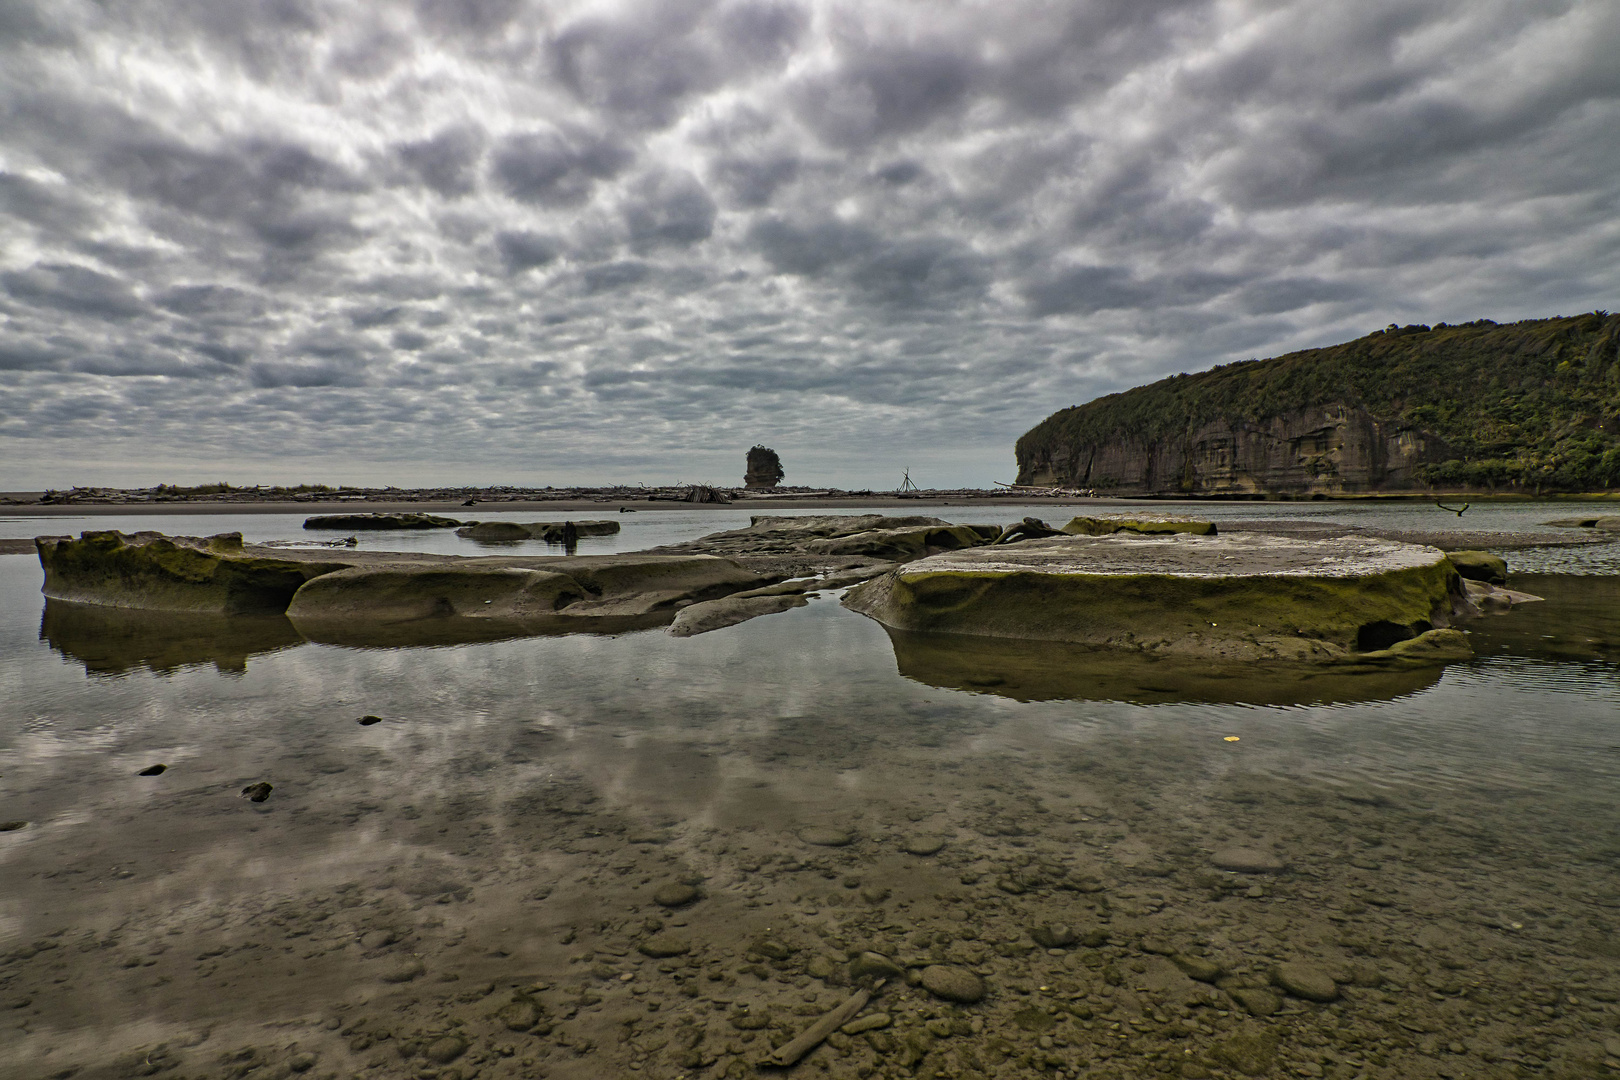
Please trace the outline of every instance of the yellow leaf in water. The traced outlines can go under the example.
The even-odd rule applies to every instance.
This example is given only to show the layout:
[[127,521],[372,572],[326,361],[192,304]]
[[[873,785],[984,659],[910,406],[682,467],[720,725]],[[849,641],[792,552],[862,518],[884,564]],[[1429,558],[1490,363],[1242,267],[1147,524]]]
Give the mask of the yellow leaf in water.
[[1223,741],[1230,742],[1235,742],[1240,741],[1240,737],[1236,736],[1226,736]]

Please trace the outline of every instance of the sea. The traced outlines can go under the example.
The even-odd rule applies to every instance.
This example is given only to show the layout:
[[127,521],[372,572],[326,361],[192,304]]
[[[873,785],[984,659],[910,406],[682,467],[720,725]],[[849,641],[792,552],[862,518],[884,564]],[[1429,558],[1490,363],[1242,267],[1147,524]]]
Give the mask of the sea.
[[[0,1077],[348,1078],[733,1077],[760,1075],[761,1061],[859,991],[870,999],[785,1073],[816,1077],[1595,1077],[1620,1074],[1620,544],[1563,547],[1548,520],[1609,512],[1565,502],[1475,505],[1461,515],[1418,503],[1201,504],[1200,517],[1546,535],[1548,545],[1506,551],[1511,588],[1543,598],[1469,625],[1475,660],[1419,671],[1331,673],[1177,666],[1071,649],[894,634],[822,592],[803,607],[684,640],[656,630],[373,650],[307,642],[282,618],[203,624],[47,607],[34,556],[0,555]],[[301,515],[131,515],[0,518],[0,536],[151,529],[191,536],[240,530],[249,542],[310,543]],[[614,513],[618,535],[580,540],[579,554],[636,551],[747,525],[754,510],[724,506]],[[894,504],[873,511],[1005,524],[1030,515],[1058,524],[1086,507]],[[360,549],[490,553],[450,531],[359,534]],[[564,516],[477,509],[478,520],[563,520]],[[1128,511],[1186,513],[1185,505],[1132,503]],[[538,540],[509,552],[562,554]]]

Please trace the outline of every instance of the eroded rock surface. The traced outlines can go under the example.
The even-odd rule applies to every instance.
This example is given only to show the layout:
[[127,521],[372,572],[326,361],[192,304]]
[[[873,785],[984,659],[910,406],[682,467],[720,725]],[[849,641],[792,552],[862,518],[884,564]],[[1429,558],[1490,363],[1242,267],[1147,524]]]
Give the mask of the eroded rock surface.
[[1200,655],[1230,659],[1328,660],[1383,649],[1447,624],[1463,592],[1460,578],[1439,549],[1349,538],[1313,541],[1255,535],[1202,537],[1177,534],[1161,537],[1120,534],[1045,539],[938,555],[913,562],[847,593],[845,604],[897,629],[1109,646],[1166,655]]
[[284,614],[299,634],[319,640],[358,644],[436,643],[458,623],[481,627],[473,636],[587,628],[590,623],[619,629],[630,619],[666,623],[680,607],[767,585],[766,580],[729,560],[702,554],[468,558],[425,554],[346,551],[342,554],[244,546],[239,533],[200,539],[147,533],[85,532],[80,538],[42,537],[36,542],[45,572],[44,594],[51,600],[91,606],[212,615]]

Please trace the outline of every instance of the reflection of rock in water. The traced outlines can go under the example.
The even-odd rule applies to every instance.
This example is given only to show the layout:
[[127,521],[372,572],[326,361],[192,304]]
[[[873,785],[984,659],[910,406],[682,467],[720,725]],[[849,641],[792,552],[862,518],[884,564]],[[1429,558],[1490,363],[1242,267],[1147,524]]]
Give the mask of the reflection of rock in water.
[[1620,577],[1579,577],[1564,575],[1516,575],[1512,576],[1512,587],[1542,597],[1546,602],[1515,607],[1512,619],[1485,619],[1470,626],[1475,651],[1480,656],[1505,655],[1553,661],[1620,661]]
[[303,639],[284,615],[213,615],[201,613],[161,612],[102,607],[47,599],[38,636],[55,650],[84,664],[88,674],[120,674],[143,667],[156,672],[167,672],[188,666],[211,663],[223,672],[244,672],[249,658],[303,643]]
[[1185,657],[1153,658],[1113,649],[1094,649],[1058,642],[1016,641],[951,634],[935,634],[887,629],[901,675],[929,685],[997,695],[1023,701],[1056,700],[1106,700],[1144,702],[1240,703],[1274,705],[1389,700],[1422,690],[1439,680],[1442,668],[1393,670],[1333,667],[1285,663],[1218,666]]

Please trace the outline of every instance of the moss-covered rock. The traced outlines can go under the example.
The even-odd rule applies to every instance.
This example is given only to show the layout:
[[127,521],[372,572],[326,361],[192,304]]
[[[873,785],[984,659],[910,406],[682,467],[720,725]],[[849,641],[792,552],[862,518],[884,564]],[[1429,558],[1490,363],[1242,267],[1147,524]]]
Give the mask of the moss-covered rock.
[[96,605],[162,611],[228,614],[282,612],[296,591],[312,578],[345,567],[345,562],[281,558],[245,551],[240,532],[204,538],[172,537],[153,532],[86,531],[78,537],[38,537],[35,542],[45,577],[43,592],[48,598]]
[[1067,537],[939,555],[914,562],[846,593],[845,604],[897,629],[1068,642],[1130,649],[1158,655],[1199,655],[1228,659],[1332,660],[1351,653],[1379,650],[1448,622],[1462,582],[1443,553],[1434,548],[1357,539],[1309,540],[1246,534],[1230,537],[1141,537],[1124,534],[1107,537]]
[[1143,535],[1155,535],[1181,533],[1202,536],[1213,536],[1219,533],[1214,522],[1208,520],[1109,516],[1095,517],[1077,516],[1060,530],[1066,534],[1088,536],[1104,536],[1122,532]]
[[1507,563],[1502,557],[1475,550],[1451,551],[1448,555],[1449,560],[1463,578],[1498,585],[1505,585],[1507,581]]

